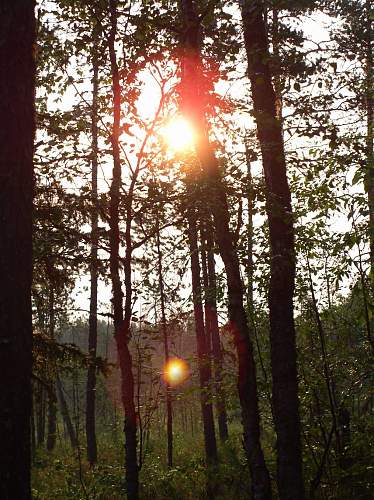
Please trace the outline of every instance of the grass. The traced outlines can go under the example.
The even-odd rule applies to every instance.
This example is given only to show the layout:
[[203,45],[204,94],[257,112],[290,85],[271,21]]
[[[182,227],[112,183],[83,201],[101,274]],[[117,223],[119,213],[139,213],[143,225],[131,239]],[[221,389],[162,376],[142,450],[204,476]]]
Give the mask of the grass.
[[[249,484],[248,474],[240,443],[240,435],[234,433],[227,444],[220,448],[220,464],[216,469],[207,471],[204,465],[201,439],[176,433],[174,440],[175,467],[168,469],[165,464],[166,444],[164,436],[156,437],[150,442],[140,474],[140,498],[146,500],[195,500],[208,498],[206,494],[208,475],[217,492],[216,499],[239,500],[248,498]],[[122,451],[123,444],[120,440],[116,441],[108,437],[99,443],[99,463],[91,469],[85,458],[85,449],[75,452],[62,442],[53,453],[48,453],[44,450],[38,450],[35,457],[32,478],[33,498],[39,500],[111,500],[124,499],[124,475]],[[195,443],[200,440],[200,446]]]

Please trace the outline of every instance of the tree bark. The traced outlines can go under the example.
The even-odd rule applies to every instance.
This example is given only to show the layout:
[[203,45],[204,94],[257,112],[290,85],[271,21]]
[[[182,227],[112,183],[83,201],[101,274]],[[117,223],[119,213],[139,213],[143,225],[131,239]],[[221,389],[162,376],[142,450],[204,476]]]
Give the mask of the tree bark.
[[32,336],[31,289],[32,273],[32,209],[33,187],[33,145],[35,130],[34,106],[35,70],[34,50],[35,38],[34,0],[1,0],[0,5],[0,161],[0,363],[1,368],[0,387],[0,499],[5,500],[31,499],[30,484],[30,439]]
[[370,0],[366,0],[365,8],[367,17],[366,38],[366,89],[367,127],[367,158],[366,185],[369,209],[369,231],[370,253],[370,258],[371,278],[373,284],[374,282],[374,94],[374,79],[373,72],[374,68],[373,61],[373,48],[372,9]]
[[[97,311],[98,289],[98,187],[97,183],[98,165],[98,91],[99,84],[98,49],[94,44],[92,58],[93,76],[92,80],[93,88],[92,92],[91,137],[92,141],[91,146],[92,150],[91,175],[91,240],[90,263],[90,282],[91,286],[88,342],[89,364],[87,376],[86,395],[86,429],[87,451],[87,458],[91,466],[97,462],[96,418],[96,364],[97,342]],[[94,28],[93,42],[97,44],[96,28]]]
[[221,441],[226,441],[228,437],[227,415],[222,384],[223,384],[223,355],[219,332],[219,327],[217,311],[217,293],[215,265],[213,246],[213,236],[210,225],[211,221],[204,220],[202,230],[201,238],[203,242],[204,252],[202,250],[202,261],[206,260],[206,264],[203,268],[203,273],[205,297],[205,315],[207,328],[210,332],[209,336],[211,340],[214,371],[214,383],[215,387],[219,434]]
[[271,256],[271,274],[269,292],[271,355],[273,382],[273,399],[275,426],[277,434],[278,472],[277,480],[280,498],[300,500],[304,498],[302,467],[299,412],[294,319],[293,314],[293,300],[295,273],[294,235],[290,192],[288,184],[281,123],[277,116],[277,102],[269,66],[269,50],[263,10],[262,0],[242,0],[241,5],[245,45],[248,61],[248,74],[250,78],[258,138],[260,143],[267,190],[267,212],[269,225]]
[[56,443],[57,421],[57,405],[56,394],[53,386],[51,386],[51,390],[48,394],[48,415],[47,438],[46,447],[48,451],[53,451],[55,447]]
[[62,417],[65,423],[66,427],[68,433],[72,448],[75,449],[78,447],[78,441],[70,415],[68,406],[65,397],[63,388],[62,383],[58,375],[57,376],[56,382],[58,398],[60,402],[61,412]]
[[125,417],[124,425],[125,443],[126,492],[129,500],[138,500],[137,429],[137,424],[134,397],[134,378],[132,370],[132,359],[128,344],[130,332],[130,324],[132,311],[131,260],[131,197],[127,196],[126,207],[126,225],[125,238],[126,252],[124,262],[125,284],[126,293],[125,304],[123,308],[123,294],[121,285],[119,251],[120,241],[119,218],[119,207],[121,182],[121,163],[119,146],[120,126],[121,91],[119,74],[115,48],[115,41],[117,29],[117,0],[109,0],[111,29],[108,44],[112,77],[113,107],[112,151],[113,157],[113,174],[110,192],[110,217],[109,221],[110,229],[110,270],[112,285],[113,309],[115,337],[121,374],[121,394]]
[[200,395],[203,423],[205,451],[207,464],[216,464],[218,459],[211,392],[211,370],[210,359],[207,347],[207,343],[204,323],[203,306],[201,290],[201,278],[199,258],[196,216],[196,210],[191,204],[191,196],[189,196],[187,211],[188,231],[189,246],[190,250],[192,283],[193,303],[197,346],[198,364],[200,383]]
[[[252,162],[254,158],[247,141],[246,140],[245,148],[247,168],[247,202],[248,206],[247,229],[247,262],[246,266],[247,282],[247,302],[248,320],[252,327],[255,343],[257,350],[260,366],[264,379],[267,385],[268,380],[260,345],[258,332],[256,323],[256,319],[254,303],[254,261],[253,257],[254,239],[254,228],[253,224],[254,206],[254,191],[251,162]],[[267,396],[272,410],[270,391],[266,390]]]
[[248,207],[247,230],[247,263],[246,267],[247,281],[247,305],[250,321],[253,322],[254,316],[253,285],[254,270],[253,251],[253,239],[254,235],[253,232],[254,194],[252,172],[251,164],[252,156],[247,141],[245,145],[246,153],[247,175],[247,201]]
[[32,385],[32,389],[31,408],[31,419],[30,423],[31,433],[31,454],[32,460],[34,459],[36,451],[36,432],[35,421],[34,400],[34,395],[33,397],[34,391],[34,385]]
[[229,214],[226,193],[220,174],[219,165],[209,141],[206,123],[204,98],[202,84],[203,73],[201,58],[200,37],[200,20],[196,12],[194,2],[190,0],[181,0],[184,30],[182,44],[184,51],[182,66],[182,79],[181,90],[183,111],[193,125],[196,137],[195,146],[197,156],[203,170],[207,186],[207,199],[211,213],[213,214],[217,241],[220,254],[224,263],[227,277],[229,318],[238,356],[239,371],[238,380],[238,387],[242,413],[242,419],[244,435],[244,445],[250,469],[252,481],[251,485],[253,497],[257,499],[271,499],[271,491],[270,478],[266,466],[260,441],[260,419],[259,414],[255,365],[249,327],[243,302],[244,294],[240,273],[240,267],[232,233],[229,226]]
[[[50,378],[50,385],[48,393],[48,409],[47,432],[47,438],[46,447],[48,451],[52,451],[55,447],[56,443],[57,419],[57,402],[55,386],[55,375],[53,369]],[[50,284],[49,297],[49,336],[52,341],[55,337],[55,295],[52,280],[52,274],[49,280]]]
[[[162,255],[160,238],[160,234],[158,214],[157,215],[157,228],[156,239],[157,247],[158,269],[159,289],[160,293],[161,313],[161,323],[164,347],[165,364],[169,362],[169,345],[167,327],[165,309],[165,299],[163,275],[162,260]],[[172,389],[169,383],[166,381],[166,400],[167,422],[167,449],[168,467],[171,468],[173,464],[173,424],[172,401]]]

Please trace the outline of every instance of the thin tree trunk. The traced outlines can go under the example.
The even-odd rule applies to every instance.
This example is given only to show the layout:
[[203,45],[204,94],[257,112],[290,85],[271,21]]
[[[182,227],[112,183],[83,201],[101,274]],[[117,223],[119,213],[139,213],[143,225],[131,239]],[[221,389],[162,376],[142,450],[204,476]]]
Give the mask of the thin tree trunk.
[[[91,284],[90,299],[89,331],[88,336],[89,367],[88,367],[86,391],[86,429],[87,451],[87,458],[91,466],[95,464],[97,460],[96,417],[96,364],[97,342],[97,316],[98,284],[98,187],[97,183],[98,165],[98,97],[99,86],[98,48],[94,46],[92,62],[93,72],[92,85],[93,83],[92,98],[91,131],[92,141],[91,184],[91,241],[90,264],[90,280]],[[97,38],[96,33],[97,29],[94,27],[94,44]]]
[[[57,419],[57,402],[55,386],[55,376],[53,372],[50,378],[50,387],[48,393],[48,409],[47,432],[47,440],[46,447],[48,451],[52,451],[55,447],[56,443]],[[55,298],[53,286],[52,282],[52,278],[50,278],[49,307],[49,336],[51,340],[54,340],[55,334]]]
[[373,89],[374,85],[374,78],[373,73],[374,69],[373,60],[373,32],[372,25],[373,21],[372,12],[372,4],[371,0],[366,0],[365,8],[367,19],[367,25],[366,29],[367,33],[366,42],[367,46],[366,51],[366,85],[367,129],[367,158],[366,185],[369,209],[369,230],[370,252],[370,256],[371,278],[373,284],[374,282],[374,93]]
[[124,430],[125,436],[125,455],[126,489],[129,500],[138,500],[137,430],[136,413],[134,399],[134,378],[132,370],[132,359],[128,345],[130,330],[132,290],[131,281],[131,203],[130,196],[127,197],[126,216],[126,233],[125,238],[126,252],[124,262],[125,284],[126,293],[125,300],[125,307],[123,307],[123,294],[121,285],[119,259],[120,234],[119,225],[119,207],[121,183],[121,164],[119,146],[120,124],[121,92],[119,74],[115,50],[115,41],[117,29],[117,0],[109,0],[111,29],[108,44],[112,76],[113,110],[112,148],[113,152],[113,174],[110,192],[110,271],[112,283],[113,309],[115,337],[121,373],[121,392],[122,402],[125,414]]
[[58,398],[60,402],[61,412],[69,437],[71,444],[72,448],[75,449],[78,447],[78,441],[70,415],[68,406],[65,397],[63,388],[62,383],[58,375],[57,376],[56,382]]
[[252,172],[251,165],[252,157],[248,143],[246,140],[245,147],[247,170],[247,202],[248,206],[247,229],[247,263],[246,267],[247,281],[247,305],[250,319],[252,322],[254,318],[253,295],[253,280],[254,272],[253,249],[253,232],[254,194]]
[[[188,233],[191,262],[192,286],[195,326],[200,384],[200,394],[203,422],[204,438],[206,458],[208,464],[215,464],[218,460],[215,432],[213,410],[211,399],[211,371],[209,355],[207,348],[202,302],[200,269],[197,234],[196,213],[194,207],[189,206],[187,209]],[[191,198],[190,196],[188,202],[191,203]]]
[[[251,325],[260,363],[260,367],[266,384],[268,385],[268,376],[266,372],[257,329],[254,302],[254,261],[253,257],[254,235],[253,219],[254,209],[254,193],[251,163],[253,160],[253,155],[250,150],[247,140],[245,145],[247,169],[247,201],[248,207],[247,230],[247,263],[246,267],[247,281],[247,308],[249,321]],[[267,398],[268,398],[272,413],[273,413],[270,391],[266,389]]]
[[202,253],[202,261],[206,260],[206,266],[203,266],[203,274],[205,294],[205,314],[207,327],[210,331],[210,335],[212,346],[212,354],[214,370],[214,380],[216,396],[219,434],[221,441],[226,441],[228,437],[227,415],[223,387],[223,355],[219,332],[219,327],[217,311],[217,304],[216,300],[217,294],[215,266],[213,247],[213,236],[210,225],[211,221],[204,221],[202,232],[203,247],[206,243],[206,252]]
[[36,436],[35,417],[35,413],[34,408],[35,410],[34,397],[34,383],[32,386],[31,413],[30,428],[31,426],[31,455],[32,459],[34,459],[36,451]]
[[31,498],[30,485],[30,467],[31,463],[30,442],[31,393],[32,333],[31,285],[32,279],[32,208],[33,186],[33,145],[35,130],[34,106],[35,70],[34,50],[35,46],[35,21],[34,14],[35,2],[31,0],[1,0],[0,5],[0,112],[1,119],[0,134],[0,360],[1,373],[0,382],[0,499],[5,500],[25,500]]
[[260,421],[258,405],[256,374],[250,331],[243,302],[244,298],[244,293],[241,279],[239,262],[234,243],[234,239],[229,226],[229,213],[225,189],[220,174],[218,162],[208,139],[202,90],[199,85],[202,79],[202,69],[200,39],[200,20],[196,12],[194,2],[190,0],[181,0],[184,29],[182,42],[184,50],[181,91],[182,95],[182,106],[185,114],[191,121],[196,132],[196,152],[207,182],[207,200],[214,219],[217,241],[220,253],[225,266],[228,288],[229,318],[238,356],[239,371],[238,380],[238,387],[241,406],[245,449],[252,477],[252,492],[255,499],[271,499],[271,487],[269,474],[265,462],[260,440]]
[[207,261],[206,240],[204,235],[203,224],[203,215],[200,213],[199,229],[200,233],[200,254],[202,277],[203,292],[202,295],[204,298],[204,311],[205,325],[206,347],[208,359],[210,366],[212,363],[212,335],[211,318],[211,314],[209,310],[209,296],[210,292],[209,289],[208,276]]
[[46,447],[48,451],[52,451],[55,447],[56,443],[57,421],[57,403],[55,390],[53,382],[48,393],[48,409],[47,432],[47,438]]
[[[157,215],[157,229],[156,238],[158,262],[158,273],[160,297],[161,309],[161,324],[163,337],[164,349],[165,363],[168,363],[169,359],[169,347],[165,308],[165,304],[164,283],[163,278],[162,257],[158,213]],[[173,424],[172,401],[172,390],[169,383],[166,381],[166,399],[167,421],[167,447],[168,467],[171,468],[173,464]]]
[[269,224],[271,255],[271,273],[269,295],[271,352],[273,382],[273,400],[275,424],[277,434],[278,470],[277,480],[280,498],[300,500],[304,499],[304,490],[302,468],[297,374],[294,318],[293,313],[293,301],[295,270],[294,236],[290,193],[287,178],[281,122],[277,118],[277,101],[273,86],[269,65],[269,49],[263,11],[263,4],[261,0],[243,0],[241,4],[245,45],[248,61],[248,72],[251,84],[258,138],[260,143],[267,190],[267,211]]

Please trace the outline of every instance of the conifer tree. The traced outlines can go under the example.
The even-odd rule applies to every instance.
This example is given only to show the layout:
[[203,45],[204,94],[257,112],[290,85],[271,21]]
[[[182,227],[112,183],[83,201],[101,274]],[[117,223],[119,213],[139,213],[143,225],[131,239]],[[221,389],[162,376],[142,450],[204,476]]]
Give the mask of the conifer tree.
[[242,1],[241,6],[244,31],[244,40],[248,63],[248,75],[250,79],[258,139],[261,147],[263,168],[265,176],[267,203],[266,207],[269,225],[269,233],[271,253],[271,274],[269,288],[269,304],[272,372],[273,378],[273,403],[275,423],[277,435],[277,457],[278,471],[277,480],[280,497],[284,499],[302,500],[304,496],[301,449],[296,354],[293,300],[296,261],[290,190],[288,184],[281,122],[277,114],[277,97],[275,93],[269,63],[269,52],[263,3],[259,1]]
[[0,497],[5,500],[27,500],[31,498],[30,485],[30,429],[31,407],[32,320],[31,307],[32,249],[33,147],[35,129],[34,104],[35,80],[35,33],[34,2],[26,0],[6,0],[0,3],[0,114],[2,122],[0,129],[0,274],[1,278],[0,295],[0,363],[1,367],[0,388]]

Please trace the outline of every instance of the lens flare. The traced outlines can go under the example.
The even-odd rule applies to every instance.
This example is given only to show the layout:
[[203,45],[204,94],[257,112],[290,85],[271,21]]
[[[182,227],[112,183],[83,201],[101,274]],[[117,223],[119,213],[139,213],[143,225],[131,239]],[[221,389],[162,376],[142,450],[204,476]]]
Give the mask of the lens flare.
[[163,373],[163,379],[171,386],[176,386],[184,382],[189,376],[190,371],[187,362],[182,359],[178,358],[173,358],[168,361],[164,366]]
[[194,130],[189,122],[183,118],[178,118],[171,121],[165,126],[161,132],[161,134],[166,142],[167,142],[168,146],[176,151],[180,151],[185,150],[189,148],[193,145],[195,138]]

